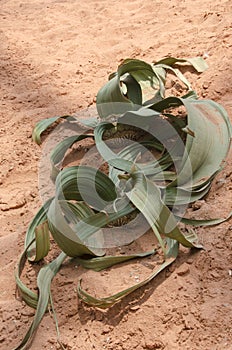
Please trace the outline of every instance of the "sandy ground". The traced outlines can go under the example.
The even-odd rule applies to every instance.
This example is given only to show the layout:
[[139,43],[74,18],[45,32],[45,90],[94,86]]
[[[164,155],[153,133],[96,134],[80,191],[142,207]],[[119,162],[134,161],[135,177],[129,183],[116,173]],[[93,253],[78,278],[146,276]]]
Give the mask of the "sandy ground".
[[[0,65],[1,102],[0,117],[0,219],[0,350],[10,350],[17,346],[31,323],[34,311],[17,299],[15,291],[14,268],[23,246],[23,241],[27,225],[41,204],[38,191],[38,167],[42,149],[31,141],[31,134],[34,124],[43,118],[75,112],[94,104],[96,93],[106,80],[109,73],[115,70],[122,59],[129,57],[144,59],[149,62],[170,55],[181,57],[191,57],[199,55],[206,57],[209,69],[200,76],[191,75],[190,79],[200,96],[204,98],[210,98],[222,104],[232,116],[231,80],[232,76],[231,61],[232,39],[231,21],[232,15],[232,2],[223,0],[181,0],[165,1],[137,0],[125,1],[88,0],[84,1],[40,0],[0,0]],[[183,250],[174,265],[147,286],[128,297],[116,306],[105,312],[87,307],[77,300],[76,285],[80,275],[87,287],[100,295],[106,295],[132,284],[144,274],[149,274],[149,259],[145,265],[139,261],[101,273],[96,273],[75,269],[75,264],[65,266],[54,282],[53,292],[61,333],[61,338],[67,349],[98,350],[164,349],[207,350],[232,349],[232,291],[230,270],[232,266],[232,221],[214,227],[198,229],[199,237],[207,250],[195,253]],[[194,213],[196,218],[223,217],[231,210],[232,176],[232,162],[230,157],[226,166],[215,182],[210,193]],[[46,314],[30,348],[34,350],[47,349],[59,349],[52,317]],[[26,277],[29,282],[34,280],[36,268],[28,267]]]

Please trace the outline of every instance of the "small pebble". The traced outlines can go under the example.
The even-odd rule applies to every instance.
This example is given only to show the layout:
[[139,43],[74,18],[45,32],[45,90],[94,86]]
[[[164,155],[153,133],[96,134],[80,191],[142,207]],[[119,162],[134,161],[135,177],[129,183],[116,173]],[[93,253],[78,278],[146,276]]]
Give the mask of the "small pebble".
[[111,327],[108,325],[104,326],[104,327],[101,333],[102,334],[106,334],[110,332],[111,331]]
[[209,88],[209,84],[205,82],[204,84],[203,82],[203,86],[202,84],[203,89],[208,89]]
[[199,200],[194,203],[192,205],[193,210],[197,210],[201,208],[205,203],[205,200]]
[[145,345],[145,349],[151,350],[160,349],[164,349],[164,344],[159,341],[155,340],[154,341],[150,340],[148,341],[146,341]]
[[140,309],[140,306],[138,305],[134,305],[136,306],[131,306],[130,309],[132,311],[136,311]]
[[181,265],[176,271],[176,272],[178,276],[183,276],[187,274],[188,272],[189,274],[190,269],[189,271],[189,267],[187,263],[185,263]]
[[187,261],[188,264],[192,264],[194,260],[195,259],[189,258]]

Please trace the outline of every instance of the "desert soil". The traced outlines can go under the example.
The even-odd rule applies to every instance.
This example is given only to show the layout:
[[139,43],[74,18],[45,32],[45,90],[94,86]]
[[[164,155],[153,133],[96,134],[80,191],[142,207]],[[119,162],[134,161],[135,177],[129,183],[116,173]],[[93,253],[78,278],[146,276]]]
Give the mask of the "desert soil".
[[[232,5],[231,0],[181,0],[165,1],[137,0],[125,1],[90,0],[84,1],[44,0],[1,0],[0,17],[1,40],[0,61],[1,106],[0,113],[0,218],[0,350],[11,350],[19,344],[33,319],[34,311],[25,305],[17,296],[15,288],[14,269],[23,246],[24,237],[28,224],[41,205],[38,187],[38,168],[43,148],[32,142],[31,135],[33,126],[43,118],[73,113],[94,105],[97,92],[105,82],[109,73],[113,72],[124,58],[138,58],[151,62],[167,56],[185,57],[204,56],[210,68],[201,75],[193,74],[188,76],[201,98],[209,98],[222,104],[232,117],[231,67],[232,33],[231,25]],[[232,276],[232,220],[217,226],[198,229],[199,238],[206,250],[195,252],[182,249],[176,262],[147,286],[124,299],[121,303],[104,312],[88,307],[79,301],[76,292],[77,283],[81,275],[85,286],[101,297],[131,285],[151,272],[152,262],[148,259],[113,268],[103,273],[96,273],[75,268],[75,263],[66,264],[55,279],[52,290],[63,343],[67,349],[98,350],[164,349],[207,350],[232,349]],[[194,207],[194,218],[225,217],[231,211],[232,185],[232,161],[230,155],[224,169],[217,177],[208,196]],[[52,316],[46,313],[31,346],[31,350],[50,349],[60,349]],[[28,284],[34,284],[36,267],[27,267],[25,278]],[[141,250],[144,242],[149,246],[150,242],[141,240],[137,245]]]

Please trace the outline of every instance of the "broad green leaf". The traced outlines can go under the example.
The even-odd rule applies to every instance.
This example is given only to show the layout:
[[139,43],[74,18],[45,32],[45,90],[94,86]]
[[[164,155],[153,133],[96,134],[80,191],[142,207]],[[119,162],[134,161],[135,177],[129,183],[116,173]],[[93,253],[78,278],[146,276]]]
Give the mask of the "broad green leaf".
[[81,284],[81,279],[78,285],[78,294],[79,298],[87,304],[103,309],[105,309],[115,304],[134,291],[148,283],[162,271],[168,266],[174,262],[178,254],[178,242],[171,239],[167,239],[166,258],[165,262],[155,268],[151,275],[146,278],[142,281],[126,289],[111,296],[103,298],[97,298],[92,296],[84,290],[82,289]]
[[169,70],[175,74],[179,80],[183,82],[187,88],[188,90],[192,90],[191,84],[190,83],[187,79],[181,72],[180,70],[172,67],[165,64],[158,64],[160,65],[155,65],[154,69],[161,68],[168,70]]
[[142,104],[146,104],[150,101],[156,102],[162,100],[165,96],[165,89],[166,71],[170,70],[186,85],[189,90],[191,89],[191,85],[179,69],[173,67],[174,64],[181,64],[186,63],[192,65],[198,72],[202,72],[207,69],[207,65],[203,59],[199,57],[188,59],[177,59],[172,57],[168,57],[153,64],[149,64],[141,60],[135,59],[127,59],[122,62],[116,73],[110,75],[110,80],[99,90],[97,97],[97,106],[98,112],[101,118],[105,119],[107,116],[116,114],[117,115],[122,114],[130,110],[137,110]]
[[[97,248],[102,241],[102,235],[99,227],[93,227],[96,233],[93,239],[88,241],[83,241],[80,237],[79,231],[72,226],[78,221],[82,221],[82,217],[87,217],[91,214],[92,216],[94,213],[89,207],[84,204],[77,203],[73,205],[64,201],[59,201],[55,198],[51,204],[48,213],[48,222],[50,231],[54,239],[62,250],[64,252],[69,256],[72,257],[82,256],[86,254],[94,256],[100,256],[105,254],[104,250],[100,248]],[[70,217],[75,209],[75,206],[78,210],[74,211],[76,215],[74,223],[72,222]],[[87,224],[83,223],[83,229],[86,230],[87,228]],[[99,241],[96,245],[94,239],[98,240]],[[87,244],[91,247],[90,249]]]
[[[206,184],[199,189],[194,191],[193,189],[187,190],[183,188],[179,187],[171,187],[167,186],[163,191],[164,192],[163,199],[164,203],[168,206],[170,207],[175,206],[179,206],[189,204],[194,202],[202,198],[207,194],[210,189],[211,183],[211,181],[206,181]],[[175,177],[173,176],[173,177],[175,181]]]
[[195,58],[190,58],[186,59],[186,62],[190,63],[195,69],[198,73],[201,73],[208,69],[208,65],[205,60],[201,57],[193,57]]
[[[106,211],[95,213],[84,203],[79,202],[75,204],[68,202],[54,200],[50,207],[48,215],[49,215],[49,228],[54,238],[62,250],[68,255],[74,257],[81,256],[85,254],[102,256],[105,252],[103,248],[105,243],[104,236],[101,230],[101,228],[114,221],[134,212],[135,208],[129,203],[122,198],[122,199],[117,200],[115,211],[113,211],[114,204],[109,212]],[[132,242],[133,238],[127,237],[128,242]],[[80,206],[83,213],[80,216]]]
[[[105,211],[108,206],[113,204],[116,198],[115,186],[111,180],[104,174],[93,168],[85,166],[71,167],[63,170],[58,176],[56,182],[56,197],[51,203],[47,215],[49,228],[54,238],[62,250],[69,256],[80,256],[85,254],[96,255],[100,255],[104,254],[104,250],[100,249],[104,244],[103,237],[100,229],[108,223],[132,212],[135,209],[130,205],[126,205],[114,212],[107,213]],[[71,200],[85,200],[86,203],[80,203],[72,204],[62,199]],[[99,211],[103,209],[103,212],[95,214],[90,207],[87,206],[87,203]],[[75,211],[76,221],[74,215],[71,214]],[[81,206],[82,214],[80,211]]]
[[142,253],[136,253],[131,255],[113,256],[109,256],[99,257],[88,259],[75,258],[75,262],[87,269],[91,269],[95,271],[100,271],[109,267],[111,267],[117,264],[131,260],[137,258],[141,258],[149,256],[155,253],[155,249],[151,251]]
[[142,93],[142,97],[140,101],[136,102],[139,106],[147,100],[153,97],[160,87],[160,78],[157,74],[153,69],[151,65],[141,60],[135,59],[127,59],[123,61],[123,63],[119,66],[118,70],[119,74],[123,75],[123,74],[127,73],[131,75],[140,86],[141,88]]
[[117,195],[114,183],[110,180],[108,176],[103,173],[99,170],[89,166],[71,166],[73,167],[66,168],[61,171],[57,177],[56,182],[56,194],[57,198],[61,199],[78,200],[83,200],[90,206],[99,210],[103,209],[107,205],[112,201],[116,199]]
[[[75,230],[77,231],[79,236],[82,240],[86,242],[88,238],[89,238],[101,227],[103,227],[119,219],[135,212],[135,208],[124,198],[118,198],[112,206],[108,208],[108,212],[104,211],[96,213],[85,218],[81,221],[75,226]],[[97,246],[97,241],[96,244]]]
[[38,144],[41,144],[41,134],[49,127],[54,123],[60,119],[65,119],[69,118],[69,120],[74,120],[76,119],[69,115],[64,115],[66,116],[58,116],[44,119],[38,122],[33,130],[32,135],[32,140]]
[[215,102],[208,100],[201,101],[199,100],[195,101],[193,100],[183,99],[182,101],[186,108],[188,113],[188,127],[194,132],[195,138],[187,134],[186,149],[188,154],[187,156],[190,161],[192,169],[192,182],[189,173],[189,166],[186,167],[187,158],[183,160],[182,167],[177,177],[178,185],[184,185],[185,189],[189,187],[189,179],[190,181],[190,186],[200,185],[205,183],[205,181],[220,170],[221,163],[225,158],[228,152],[230,146],[231,130],[231,126],[226,111]]
[[180,217],[176,215],[174,215],[178,218],[176,219],[180,219],[184,224],[195,226],[212,226],[220,224],[227,221],[231,219],[232,215],[232,212],[230,212],[228,216],[225,218],[207,219],[195,219]]
[[22,298],[30,307],[35,308],[37,307],[38,297],[38,295],[27,287],[22,281],[21,279],[21,275],[23,271],[25,264],[27,260],[27,249],[29,249],[30,245],[34,243],[35,239],[33,239],[28,246],[29,247],[26,247],[21,255],[15,271],[15,277],[16,283],[19,293]]
[[50,236],[48,226],[48,222],[46,221],[37,226],[35,230],[36,246],[36,254],[34,260],[36,262],[42,260],[48,253],[50,249]]
[[97,108],[100,118],[104,119],[110,115],[117,114],[121,114],[129,110],[133,110],[138,108],[142,103],[142,95],[141,88],[135,77],[131,73],[132,70],[138,69],[136,63],[131,59],[128,63],[126,59],[118,68],[118,72],[110,76],[110,80],[100,89],[97,95]]
[[48,304],[50,295],[50,288],[52,280],[55,276],[59,270],[61,265],[67,256],[62,252],[58,257],[49,264],[41,269],[38,275],[37,282],[39,293],[38,302],[34,319],[28,331],[19,346],[16,347],[15,350],[25,350],[29,345],[32,338],[42,319],[47,309]]
[[124,87],[124,96],[125,96],[136,105],[136,104],[139,105],[142,103],[142,96],[141,89],[133,75],[127,74],[125,74],[124,78],[122,75],[121,80],[122,92]]
[[[130,110],[137,110],[142,104],[146,104],[150,99],[158,101],[164,98],[165,88],[166,68],[173,69],[172,67],[159,65],[160,66],[151,65],[141,60],[135,59],[125,59],[118,68],[117,72],[110,75],[110,79],[100,90],[97,95],[97,107],[100,118],[104,119],[110,115],[118,115]],[[186,79],[175,69],[175,73],[179,75],[186,84],[189,85]],[[123,88],[125,85],[125,92]]]
[[165,236],[176,240],[183,245],[187,247],[203,248],[194,241],[189,241],[178,228],[177,223],[174,216],[163,202],[161,198],[160,190],[154,183],[149,180],[141,173],[138,172],[131,174],[134,184],[133,189],[126,194],[130,200],[135,206],[144,216],[153,230],[164,252],[165,252],[164,245],[161,235],[162,234]]
[[[47,255],[48,243],[45,243],[44,251],[42,252],[40,247],[34,242],[32,245],[31,242],[35,240],[36,236],[35,234],[37,227],[46,223],[47,219],[47,212],[49,207],[52,200],[53,199],[49,199],[39,210],[30,223],[26,233],[25,239],[24,246],[27,252],[27,256],[29,261],[37,261],[38,257],[41,259]],[[47,231],[46,233],[46,237],[48,235]],[[39,249],[40,251],[37,250]]]
[[170,66],[181,64],[187,64],[185,63],[192,65],[197,72],[200,73],[204,72],[207,68],[208,70],[208,66],[205,60],[201,57],[197,57],[185,59],[181,59],[172,57],[167,57],[165,58],[160,60],[155,63],[155,67],[157,65],[164,64]]
[[62,141],[58,143],[52,151],[50,155],[50,158],[52,166],[52,171],[51,176],[54,181],[61,169],[63,160],[68,149],[72,147],[74,143],[78,142],[86,138],[93,138],[93,134],[79,134],[81,135],[76,135],[68,137]]
[[220,170],[220,166],[227,154],[230,146],[231,132],[231,125],[227,113],[221,106],[214,102],[209,100],[205,100],[183,99],[175,97],[169,97],[158,103],[157,103],[148,107],[160,112],[168,108],[184,105],[187,113],[187,126],[194,134],[194,138],[191,134],[187,134],[185,152],[182,159],[182,163],[178,171],[177,178],[170,186],[177,186],[177,185],[189,190],[196,186],[204,186],[208,179],[215,175]]

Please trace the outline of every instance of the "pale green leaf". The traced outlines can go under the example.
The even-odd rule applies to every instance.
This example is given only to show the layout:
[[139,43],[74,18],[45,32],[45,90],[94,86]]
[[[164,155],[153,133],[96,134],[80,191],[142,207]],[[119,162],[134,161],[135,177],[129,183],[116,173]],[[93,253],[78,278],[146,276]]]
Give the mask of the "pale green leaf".
[[131,260],[137,258],[141,258],[146,257],[155,253],[155,249],[151,251],[142,253],[136,253],[131,255],[111,256],[98,257],[94,258],[88,259],[75,258],[75,262],[87,269],[91,269],[95,271],[100,271],[109,267],[111,267],[117,264]]
[[50,295],[50,287],[52,280],[55,276],[59,270],[61,265],[67,256],[62,252],[58,257],[49,264],[41,269],[38,275],[37,282],[38,287],[39,291],[39,295],[38,302],[34,319],[30,327],[25,336],[21,342],[20,345],[15,348],[15,350],[24,350],[29,347],[30,342],[44,315],[47,309],[48,304]]
[[168,266],[174,262],[178,254],[178,242],[167,238],[166,258],[165,262],[155,268],[151,275],[150,275],[142,281],[126,289],[111,296],[102,298],[94,297],[81,288],[81,279],[78,285],[78,295],[81,300],[90,305],[103,309],[105,309],[111,306],[120,301],[125,297],[148,283],[162,271]]
[[32,133],[32,137],[33,141],[37,143],[37,144],[41,144],[41,134],[49,127],[54,123],[60,119],[65,119],[69,118],[69,120],[74,120],[76,119],[69,115],[64,115],[66,116],[58,116],[44,119],[38,122],[34,128]]

